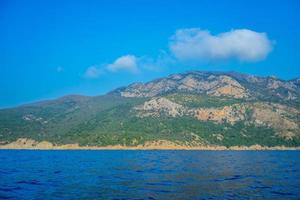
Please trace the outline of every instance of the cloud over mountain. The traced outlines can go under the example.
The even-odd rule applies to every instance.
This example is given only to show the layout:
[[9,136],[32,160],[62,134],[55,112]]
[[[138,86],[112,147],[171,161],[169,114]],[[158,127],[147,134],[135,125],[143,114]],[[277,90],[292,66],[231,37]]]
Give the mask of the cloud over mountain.
[[107,69],[113,72],[124,71],[129,71],[133,73],[139,72],[138,71],[137,62],[137,58],[133,55],[127,55],[117,58],[112,64],[108,64],[107,66]]
[[196,28],[192,28],[190,29],[180,29],[176,31],[175,35],[172,36],[170,40],[169,47],[171,51],[177,59],[187,61],[216,60],[235,59],[243,61],[256,61],[264,59],[272,50],[272,44],[271,42],[265,33],[256,32],[248,29],[240,29],[232,30],[228,32],[221,33],[217,35],[212,35],[209,31]]
[[146,56],[138,56],[131,54],[124,55],[117,58],[112,62],[108,64],[103,63],[99,66],[97,65],[89,67],[86,71],[84,77],[91,79],[98,78],[101,74],[106,73],[128,72],[133,74],[145,71],[158,71],[163,67],[170,67],[170,65],[180,64],[180,62],[185,61],[189,62],[190,61],[197,63],[203,61],[222,61],[232,59],[246,62],[252,62],[265,59],[272,50],[272,42],[265,33],[256,32],[248,29],[237,29],[215,35],[211,34],[209,31],[196,28],[191,28],[189,29],[178,29],[169,41],[169,46],[170,52],[163,51],[157,58]]

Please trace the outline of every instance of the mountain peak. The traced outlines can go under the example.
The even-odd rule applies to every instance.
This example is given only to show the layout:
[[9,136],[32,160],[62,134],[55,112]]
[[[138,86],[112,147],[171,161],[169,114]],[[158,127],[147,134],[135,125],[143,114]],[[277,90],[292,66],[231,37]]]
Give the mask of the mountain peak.
[[197,71],[191,71],[184,73],[173,74],[164,78],[160,78],[146,83],[138,83],[132,84],[126,87],[120,88],[112,92],[124,97],[153,97],[175,92],[186,93],[204,94],[210,96],[220,96],[231,97],[239,99],[243,98],[246,99],[267,99],[270,95],[276,98],[280,101],[290,99],[290,95],[299,96],[300,93],[299,86],[290,81],[283,81],[277,78],[271,77],[261,77],[252,75],[248,75],[235,72],[219,72]]

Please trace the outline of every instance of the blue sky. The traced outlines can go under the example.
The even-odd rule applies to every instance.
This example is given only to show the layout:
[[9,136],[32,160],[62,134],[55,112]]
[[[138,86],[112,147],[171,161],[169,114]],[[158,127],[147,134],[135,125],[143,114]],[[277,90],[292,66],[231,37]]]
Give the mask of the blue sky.
[[9,107],[35,101],[57,97],[69,94],[98,95],[103,94],[117,87],[123,86],[138,81],[146,81],[173,73],[191,70],[234,71],[259,75],[274,75],[284,79],[300,77],[300,11],[300,3],[296,0],[271,0],[231,1],[157,0],[140,0],[64,1],[0,0],[0,107]]

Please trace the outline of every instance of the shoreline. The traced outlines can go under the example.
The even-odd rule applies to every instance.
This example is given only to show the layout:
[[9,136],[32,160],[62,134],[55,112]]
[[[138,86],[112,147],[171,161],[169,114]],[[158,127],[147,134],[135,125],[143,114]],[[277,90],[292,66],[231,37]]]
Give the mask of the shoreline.
[[20,138],[13,142],[7,144],[3,144],[3,142],[0,142],[0,150],[186,150],[221,151],[234,151],[232,150],[240,151],[244,150],[247,151],[256,150],[254,151],[261,150],[300,150],[300,146],[298,147],[275,146],[271,147],[263,146],[257,144],[249,146],[233,146],[229,147],[223,146],[213,145],[193,144],[189,145],[178,142],[178,143],[166,140],[148,141],[143,144],[129,146],[119,145],[97,146],[81,146],[77,143],[73,144],[67,144],[59,145],[53,144],[47,141],[43,141],[39,142],[31,139],[25,138]]
[[141,151],[146,150],[144,151],[151,150],[168,150],[189,151],[300,151],[300,147],[264,147],[257,149],[259,148],[251,148],[251,145],[250,147],[232,148],[231,147],[227,148],[218,148],[196,147],[192,147],[184,148],[186,147],[180,148],[171,148],[157,147],[151,148],[145,147],[147,148],[127,147],[118,148],[110,147],[89,147],[69,148],[59,148],[61,147],[53,148],[34,148],[36,147],[30,148],[12,148],[0,147],[0,151],[3,150],[49,150],[53,151],[64,150],[68,151],[68,150],[72,151],[73,150],[124,150],[124,151],[128,150],[137,151],[135,150]]
[[260,151],[258,150],[265,151],[272,151],[276,150],[283,151],[299,151],[300,147],[290,147],[280,146],[268,147],[260,146],[262,147],[246,146],[235,146],[231,147],[215,146],[208,146],[186,147],[185,146],[179,147],[166,147],[162,146],[150,147],[128,146],[121,146],[123,147],[115,146],[89,146],[69,147],[65,147],[57,146],[49,148],[37,147],[10,147],[0,146],[0,150],[189,150],[210,151]]
[[107,147],[87,148],[4,148],[0,147],[0,151],[3,150],[34,150],[41,151],[39,150],[52,151],[58,151],[62,150],[63,151],[73,151],[78,150],[83,151],[87,150],[88,151],[98,151],[96,150],[102,151],[100,150],[105,151],[105,150],[110,151],[115,151],[119,150],[124,151],[130,150],[131,151],[150,151],[154,150],[167,151],[169,150],[174,151],[300,151],[300,148],[296,147],[296,148],[283,147],[277,148],[272,147],[268,148],[255,149],[249,148],[238,148],[240,149],[234,148],[217,149],[205,148],[158,148],[137,148],[131,147],[125,148],[127,147],[121,148],[105,148]]

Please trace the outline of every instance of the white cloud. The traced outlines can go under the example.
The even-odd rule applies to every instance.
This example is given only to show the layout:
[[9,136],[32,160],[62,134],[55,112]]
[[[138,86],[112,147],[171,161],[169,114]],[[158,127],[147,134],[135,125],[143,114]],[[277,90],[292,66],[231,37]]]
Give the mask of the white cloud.
[[107,69],[113,72],[124,71],[129,71],[133,73],[137,73],[139,71],[137,66],[138,60],[134,55],[127,55],[117,58],[112,64],[108,64],[107,66]]
[[139,60],[136,56],[132,55],[127,55],[117,58],[113,63],[109,64],[103,64],[99,66],[97,65],[95,65],[88,67],[84,74],[84,77],[88,79],[95,79],[99,77],[99,76],[107,73],[110,72],[128,71],[134,73],[135,73],[139,72],[138,65]]
[[[169,47],[172,54],[161,50],[157,57],[142,56],[138,57],[130,54],[119,57],[111,63],[91,66],[85,72],[84,77],[90,79],[98,78],[100,75],[125,71],[133,73],[138,73],[147,71],[158,72],[165,70],[171,67],[182,66],[183,62],[178,61],[208,61],[234,59],[244,61],[256,61],[264,59],[272,50],[272,43],[267,37],[266,33],[261,33],[246,29],[238,29],[216,35],[212,35],[209,31],[202,30],[198,28],[193,28],[191,29],[180,29],[170,38]],[[58,73],[64,69],[57,68]]]
[[88,68],[85,72],[84,77],[90,79],[94,79],[99,77],[103,72],[104,71],[96,66],[92,66]]
[[209,31],[202,30],[198,28],[193,28],[191,29],[183,29],[177,30],[175,34],[171,37],[169,46],[171,51],[177,59],[182,60],[190,61],[213,60],[236,59],[244,61],[255,61],[264,59],[268,55],[272,49],[272,44],[265,33],[261,33],[253,31],[246,29],[239,29],[233,30],[216,35],[212,35]]

